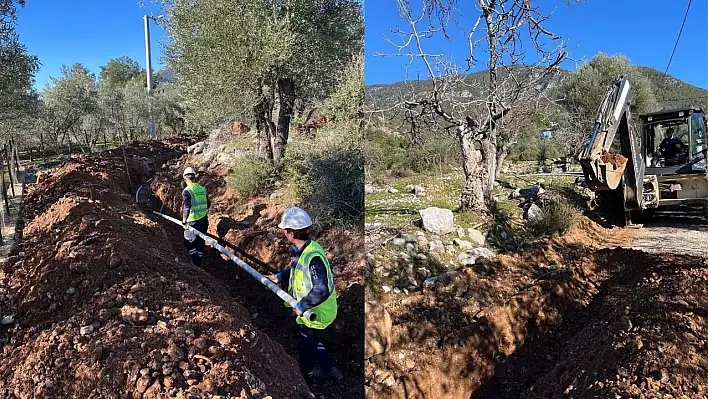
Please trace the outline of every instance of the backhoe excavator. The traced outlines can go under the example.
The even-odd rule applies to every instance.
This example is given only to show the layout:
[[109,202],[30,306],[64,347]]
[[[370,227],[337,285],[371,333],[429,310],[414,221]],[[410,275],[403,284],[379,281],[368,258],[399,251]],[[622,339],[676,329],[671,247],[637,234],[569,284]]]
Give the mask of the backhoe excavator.
[[[659,209],[698,207],[704,217],[708,217],[708,172],[706,166],[708,155],[708,146],[706,142],[707,123],[703,112],[698,106],[640,115],[641,133],[637,134],[631,123],[630,108],[631,86],[629,78],[624,75],[618,77],[610,86],[599,108],[589,142],[578,158],[588,187],[595,192],[598,198],[608,199],[617,208],[623,206],[625,226],[640,223]],[[612,152],[612,146],[619,147],[619,152]]]

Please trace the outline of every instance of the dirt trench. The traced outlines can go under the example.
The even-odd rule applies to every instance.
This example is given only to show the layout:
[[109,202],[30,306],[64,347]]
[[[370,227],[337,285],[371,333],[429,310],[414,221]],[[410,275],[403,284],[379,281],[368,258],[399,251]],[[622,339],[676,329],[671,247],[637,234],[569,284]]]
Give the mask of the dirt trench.
[[185,143],[176,140],[135,143],[123,149],[107,151],[98,156],[72,159],[27,189],[25,200],[26,219],[19,247],[2,267],[0,286],[0,310],[5,318],[0,328],[3,355],[0,359],[0,397],[7,398],[211,398],[216,395],[226,398],[288,398],[306,397],[307,391],[295,361],[282,347],[253,325],[249,312],[229,295],[223,284],[210,275],[192,267],[175,247],[170,232],[134,204],[135,190],[167,161],[184,153]]
[[[344,381],[327,383],[324,390],[329,398],[360,398],[364,396],[363,360],[364,356],[363,339],[364,329],[363,300],[364,296],[363,283],[363,236],[339,228],[316,238],[328,254],[335,277],[335,283],[338,294],[338,317],[328,330],[326,345],[344,376]],[[285,208],[264,198],[255,198],[244,204],[238,201],[238,194],[225,183],[222,177],[209,174],[201,174],[199,180],[209,192],[212,207],[209,212],[209,233],[218,236],[266,262],[272,268],[266,269],[250,262],[246,262],[263,274],[277,272],[289,265],[288,244],[277,228],[280,216]],[[215,249],[207,247],[205,251],[204,269],[224,286],[234,300],[248,309],[254,325],[284,347],[286,352],[296,360],[297,329],[291,311],[280,299],[232,262],[224,257]],[[185,159],[168,162],[155,176],[150,187],[161,203],[163,212],[180,212],[182,187],[180,175]],[[167,228],[173,241],[178,247],[182,245],[182,230],[177,226]]]
[[[565,238],[538,243],[521,254],[506,255],[469,269],[447,287],[384,303],[393,320],[394,345],[390,351],[367,362],[367,398],[524,398],[671,397],[704,398],[708,393],[708,330],[706,324],[708,267],[703,258],[670,254],[653,254],[619,247],[605,248],[608,241],[628,243],[631,237],[618,237],[627,230],[607,231],[585,218],[581,227]],[[391,372],[395,381],[391,387],[378,383],[376,376]]]

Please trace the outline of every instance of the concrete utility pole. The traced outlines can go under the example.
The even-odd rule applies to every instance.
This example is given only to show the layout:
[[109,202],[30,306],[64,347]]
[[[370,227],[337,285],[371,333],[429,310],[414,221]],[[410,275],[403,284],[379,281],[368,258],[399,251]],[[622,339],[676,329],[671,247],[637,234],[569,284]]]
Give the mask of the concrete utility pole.
[[151,138],[156,138],[155,126],[153,116],[151,110],[150,101],[152,97],[152,78],[151,57],[150,38],[149,23],[149,19],[152,18],[145,14],[144,19],[145,36],[146,56],[146,64],[147,86],[148,105],[149,121],[149,132]]

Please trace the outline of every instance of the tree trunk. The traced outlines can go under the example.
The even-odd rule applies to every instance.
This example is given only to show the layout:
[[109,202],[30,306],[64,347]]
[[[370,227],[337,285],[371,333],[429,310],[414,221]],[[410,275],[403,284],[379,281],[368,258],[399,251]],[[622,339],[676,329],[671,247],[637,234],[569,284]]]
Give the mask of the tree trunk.
[[[489,52],[489,94],[488,105],[489,115],[496,115],[498,111],[498,86],[497,65],[499,55],[497,45],[497,36],[499,29],[498,25],[494,22],[494,10],[490,7],[485,7],[483,11],[487,28]],[[492,205],[494,201],[493,196],[493,190],[497,166],[496,162],[498,129],[495,120],[491,118],[489,129],[482,143],[481,148],[485,175],[486,179],[485,192],[485,198],[488,205]]]
[[274,160],[279,161],[285,156],[285,152],[288,139],[290,123],[292,119],[295,99],[295,83],[290,79],[278,79],[279,111],[277,127],[274,145]]
[[44,132],[40,130],[40,154],[41,162],[43,162],[45,157],[44,135],[43,133]]
[[503,144],[497,147],[496,163],[495,178],[498,179],[502,172],[503,167],[503,163],[509,154],[509,145]]
[[496,174],[497,165],[496,162],[497,159],[496,144],[489,140],[484,140],[482,143],[482,169],[481,171],[484,176],[485,180],[484,190],[487,209],[491,209],[491,207],[494,203],[493,191]]
[[485,210],[485,205],[484,197],[485,175],[481,169],[482,163],[482,159],[481,152],[475,148],[474,143],[470,137],[466,137],[463,133],[458,135],[461,152],[463,169],[465,176],[465,183],[463,187],[460,202],[460,211]]
[[271,160],[273,159],[273,149],[271,143],[271,136],[272,132],[270,128],[268,117],[269,102],[267,97],[263,95],[254,108],[254,113],[256,124],[258,154],[262,157]]

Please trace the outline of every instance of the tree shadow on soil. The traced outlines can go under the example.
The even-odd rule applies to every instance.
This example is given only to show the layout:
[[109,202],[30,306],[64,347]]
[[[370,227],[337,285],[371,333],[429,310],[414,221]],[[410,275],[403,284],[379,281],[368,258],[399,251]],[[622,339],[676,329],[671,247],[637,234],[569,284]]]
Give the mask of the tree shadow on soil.
[[[581,337],[584,330],[591,324],[603,323],[607,320],[616,322],[626,309],[639,310],[641,301],[667,293],[666,289],[659,286],[637,288],[639,283],[653,274],[677,273],[680,269],[695,269],[695,264],[690,257],[683,257],[680,264],[668,264],[659,256],[631,250],[602,250],[592,255],[596,268],[595,273],[608,278],[600,278],[603,289],[590,297],[584,292],[588,284],[580,284],[570,270],[563,270],[552,276],[546,276],[543,283],[554,285],[554,290],[565,286],[565,293],[578,294],[583,296],[559,311],[557,323],[543,324],[529,323],[528,333],[529,339],[515,352],[496,361],[492,376],[473,392],[471,399],[499,399],[527,397],[549,397],[562,392],[531,392],[530,388],[557,389],[552,387],[560,383],[561,375],[574,372],[565,368],[564,363],[572,353],[583,353],[582,349],[574,347],[579,341],[584,345],[594,345]],[[705,319],[708,315],[708,311],[699,307],[685,303],[667,303],[661,304],[648,300],[655,306],[648,314],[653,320],[647,325],[676,325],[669,315],[674,312],[684,314],[692,312]],[[609,375],[614,376],[616,366],[605,366],[610,368]],[[619,307],[615,306],[618,296],[624,299]],[[616,350],[608,346],[607,351],[612,352]],[[615,325],[611,324],[608,329],[613,330]],[[599,331],[607,331],[606,326]],[[652,267],[663,263],[664,266]],[[593,367],[587,363],[584,367]]]
[[241,230],[255,225],[261,217],[263,211],[267,208],[267,204],[257,204],[252,210],[251,214],[242,218],[240,221],[229,217],[220,217],[216,226],[216,230],[219,237],[223,239],[230,230]]

